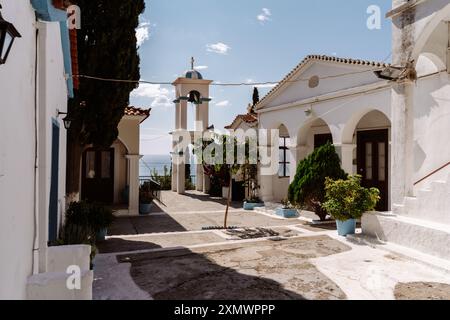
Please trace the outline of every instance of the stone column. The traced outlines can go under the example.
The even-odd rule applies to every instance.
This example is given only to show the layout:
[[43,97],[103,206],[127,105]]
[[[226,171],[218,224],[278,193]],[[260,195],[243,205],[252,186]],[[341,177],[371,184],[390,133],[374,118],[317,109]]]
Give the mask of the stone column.
[[406,196],[413,196],[413,184],[412,180],[413,176],[413,137],[414,133],[413,128],[414,120],[412,98],[412,84],[408,82],[395,84],[392,90],[392,145],[391,176],[391,194],[392,204],[401,204]]
[[348,174],[354,174],[353,169],[353,151],[355,147],[354,144],[344,144],[344,143],[339,146],[338,145],[341,161],[341,166],[344,171]]
[[[186,161],[177,161],[177,170],[176,168],[177,176],[177,190],[178,194],[185,194],[185,181],[186,183],[185,174],[185,167]],[[180,100],[179,130],[183,131],[187,131],[187,100]],[[179,150],[179,149],[175,151],[178,153],[183,153],[178,157],[186,158],[185,154],[186,150]]]
[[139,215],[139,189],[140,185],[139,178],[139,161],[142,156],[140,155],[126,155],[128,162],[128,168],[129,190],[129,206],[128,210],[130,215]]
[[[297,169],[299,163],[308,156],[308,147],[305,145],[301,145],[294,147],[290,148],[291,154],[291,158],[290,171],[291,169],[290,184],[294,181]],[[292,160],[295,159],[295,161]]]
[[[410,81],[405,79],[394,84],[391,91],[392,95],[391,100],[392,143],[391,160],[391,204],[400,204],[404,202],[404,196],[413,196],[413,181],[414,155],[413,151],[414,141],[414,114],[413,98],[414,94],[414,84]],[[398,15],[393,17],[392,44],[392,64],[396,66],[407,67],[413,60],[412,53],[416,44],[415,33],[416,35],[416,10],[404,10]],[[410,0],[394,0],[393,4],[393,8],[408,3]]]
[[203,165],[201,164],[197,164],[196,167],[196,190],[202,192],[204,191],[203,186],[204,188],[204,176]]
[[[196,115],[195,119],[196,123],[195,128],[196,132],[203,134],[207,129],[208,127],[208,104],[204,102],[204,103],[196,106]],[[196,190],[202,192],[208,191],[210,190],[205,190],[204,185],[205,187],[204,175],[203,164],[196,164]]]
[[[269,157],[271,162],[270,164],[265,164],[261,163],[257,166],[259,167],[258,172],[260,191],[260,195],[261,199],[265,202],[269,202],[274,199],[273,188],[274,178],[277,174],[277,170],[274,169],[279,167],[279,162],[278,155],[279,151],[278,146],[274,146],[272,151],[272,143],[270,140],[265,142],[260,139],[261,144],[260,149],[261,155],[266,155],[263,157]],[[265,145],[262,144],[265,143]]]
[[297,146],[293,146],[289,148],[290,154],[290,183],[292,183],[293,182],[295,177],[298,164],[299,160],[298,159],[298,153],[299,147]]
[[185,163],[183,162],[177,165],[177,190],[178,194],[184,194],[185,192]]

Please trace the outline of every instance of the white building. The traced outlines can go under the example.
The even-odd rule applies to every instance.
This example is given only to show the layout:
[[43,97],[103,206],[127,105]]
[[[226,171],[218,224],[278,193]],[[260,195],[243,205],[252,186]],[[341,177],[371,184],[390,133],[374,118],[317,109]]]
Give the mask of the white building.
[[[92,295],[92,273],[89,269],[90,246],[48,247],[48,241],[55,240],[62,222],[65,206],[66,131],[59,113],[67,111],[67,101],[72,92],[73,82],[66,79],[66,74],[72,74],[69,31],[66,24],[67,12],[62,6],[62,1],[36,0],[29,1],[3,0],[1,12],[4,19],[14,24],[21,36],[15,41],[6,63],[0,66],[0,257],[0,299],[90,299]],[[68,265],[77,265],[81,272],[81,290],[69,290],[66,285]]]
[[90,146],[85,147],[82,157],[81,175],[81,199],[111,205],[117,209],[114,214],[122,216],[134,216],[139,215],[139,163],[142,156],[140,154],[140,126],[150,115],[150,109],[146,110],[130,106],[125,109],[125,113],[118,126],[119,134],[118,138],[109,149],[99,150],[94,149]]
[[394,70],[383,63],[323,56],[309,56],[288,74],[257,106],[259,117],[259,129],[280,129],[280,172],[273,176],[260,175],[261,195],[264,201],[278,201],[286,197],[289,184],[293,179],[298,162],[310,154],[315,147],[331,139],[341,157],[343,169],[350,174],[362,174],[364,185],[380,188],[382,199],[377,210],[387,212],[392,212],[396,215],[376,214],[366,215],[363,221],[363,230],[367,234],[418,249],[450,260],[450,161],[450,146],[447,142],[450,125],[450,77],[450,44],[450,5],[448,0],[420,1],[393,0],[393,10],[387,15],[393,19],[393,67],[399,67],[397,81],[382,80],[374,74],[374,70]]

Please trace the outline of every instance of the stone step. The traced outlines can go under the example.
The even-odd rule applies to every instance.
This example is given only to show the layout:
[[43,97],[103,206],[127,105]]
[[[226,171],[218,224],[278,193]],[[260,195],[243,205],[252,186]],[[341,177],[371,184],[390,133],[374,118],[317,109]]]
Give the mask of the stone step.
[[381,241],[390,242],[403,246],[443,259],[450,260],[450,225],[434,223],[429,221],[402,216],[387,216],[383,214],[373,213],[366,213],[362,219],[362,231],[365,236],[373,237]]
[[78,266],[81,270],[85,271],[90,269],[90,262],[91,246],[87,245],[72,245],[70,246],[61,246],[49,247],[47,250],[47,272],[54,273],[62,272],[62,273],[66,272],[69,266]]
[[[75,288],[69,288],[68,286],[69,274],[65,273],[61,273],[50,272],[33,275],[28,278],[27,285],[27,300],[92,300],[92,293],[93,271],[89,270],[85,270],[80,273],[79,289]],[[69,282],[69,284],[73,284],[77,282]]]

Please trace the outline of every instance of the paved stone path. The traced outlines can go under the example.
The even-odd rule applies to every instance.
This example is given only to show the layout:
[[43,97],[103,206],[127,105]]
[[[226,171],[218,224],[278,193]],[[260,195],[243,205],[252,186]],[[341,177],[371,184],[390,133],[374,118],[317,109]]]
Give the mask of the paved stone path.
[[[219,230],[202,231],[202,227],[222,225],[225,202],[221,200],[208,201],[207,197],[194,191],[182,196],[169,192],[163,192],[163,201],[150,216],[117,219],[110,230],[108,240],[99,244],[99,252],[95,260],[94,299],[320,299],[409,299],[424,296],[420,284],[434,283],[424,295],[434,298],[444,297],[450,281],[450,267],[446,269],[433,267],[424,262],[413,261],[400,252],[354,243],[338,236],[333,225],[311,225],[300,219],[283,219],[240,209],[240,204],[234,204],[229,216],[229,225],[251,228],[261,227],[275,231],[279,236],[261,239],[242,240],[238,235]],[[408,287],[412,282],[415,289],[408,295]]]

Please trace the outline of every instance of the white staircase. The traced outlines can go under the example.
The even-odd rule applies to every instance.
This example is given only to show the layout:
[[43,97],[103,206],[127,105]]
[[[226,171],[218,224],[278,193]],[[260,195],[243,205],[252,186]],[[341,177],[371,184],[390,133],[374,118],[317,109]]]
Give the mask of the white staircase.
[[406,197],[404,203],[400,205],[393,205],[393,213],[398,215],[441,223],[450,225],[450,175],[447,181],[436,181],[432,182],[429,189],[423,189],[418,191],[416,197]]
[[394,205],[392,214],[380,213],[373,212],[364,215],[362,221],[363,235],[374,237],[382,241],[394,243],[403,246],[420,251],[424,253],[444,259],[450,260],[450,176],[448,181],[435,181],[431,183],[429,189],[418,190],[416,197],[407,197],[402,205]]

